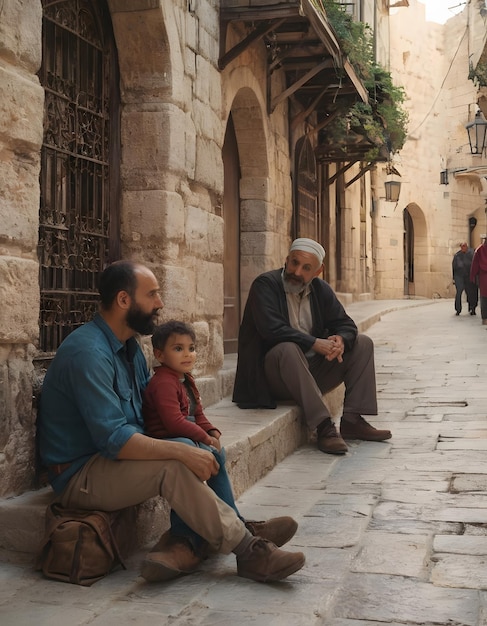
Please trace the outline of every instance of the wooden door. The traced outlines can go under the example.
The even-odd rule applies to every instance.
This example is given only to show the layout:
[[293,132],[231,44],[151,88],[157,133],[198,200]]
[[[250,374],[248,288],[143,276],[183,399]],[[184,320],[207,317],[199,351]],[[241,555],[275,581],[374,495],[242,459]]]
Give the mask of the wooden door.
[[233,121],[230,115],[226,131],[222,153],[224,169],[224,192],[223,207],[224,229],[224,315],[223,319],[224,353],[237,353],[238,335],[241,313],[240,290],[240,197],[239,192],[240,168],[237,143]]
[[408,210],[404,209],[403,213],[404,225],[404,243],[403,247],[404,253],[404,295],[409,296],[415,295],[414,274],[414,226],[412,218]]

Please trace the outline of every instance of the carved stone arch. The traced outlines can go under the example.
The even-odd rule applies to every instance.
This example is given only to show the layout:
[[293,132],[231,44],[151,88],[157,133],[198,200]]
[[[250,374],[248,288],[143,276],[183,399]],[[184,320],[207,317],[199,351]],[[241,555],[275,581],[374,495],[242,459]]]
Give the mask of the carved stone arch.
[[415,203],[409,203],[403,212],[404,222],[404,263],[405,295],[430,297],[430,277],[431,273],[429,248],[428,243],[428,230],[425,215],[421,208]]
[[272,210],[270,203],[268,141],[265,123],[265,109],[252,88],[244,87],[237,91],[232,102],[230,112],[234,128],[238,152],[240,172],[239,199],[240,257],[239,261],[240,273],[240,292],[241,302],[245,302],[251,282],[257,274],[273,265],[271,256],[272,252],[267,246],[268,233],[273,227],[270,217]]

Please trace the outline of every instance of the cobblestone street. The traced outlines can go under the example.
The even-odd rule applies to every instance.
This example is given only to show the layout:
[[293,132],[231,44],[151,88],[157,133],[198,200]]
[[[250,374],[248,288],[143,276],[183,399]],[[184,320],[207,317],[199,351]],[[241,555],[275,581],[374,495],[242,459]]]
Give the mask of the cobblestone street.
[[[293,515],[301,524],[289,547],[305,551],[307,562],[303,569],[283,582],[266,585],[238,578],[234,555],[210,558],[198,573],[164,584],[147,584],[138,575],[139,554],[132,557],[128,571],[118,571],[88,589],[45,580],[27,563],[14,560],[0,562],[0,623],[4,626],[80,626],[125,626],[130,624],[300,626],[445,625],[486,626],[487,618],[487,326],[482,326],[480,316],[455,316],[453,300],[436,300],[388,313],[366,331],[375,341],[379,412],[372,424],[391,428],[394,437],[386,443],[350,442],[348,455],[339,458],[321,453],[312,444],[299,448],[240,498],[238,507],[247,518],[263,519],[276,515]],[[362,303],[357,303],[348,308],[352,318]]]

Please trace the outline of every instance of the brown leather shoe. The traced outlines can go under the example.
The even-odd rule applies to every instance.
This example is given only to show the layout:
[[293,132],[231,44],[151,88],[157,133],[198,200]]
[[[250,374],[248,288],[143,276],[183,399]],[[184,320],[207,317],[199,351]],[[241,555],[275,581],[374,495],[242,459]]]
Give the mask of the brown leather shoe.
[[266,521],[246,521],[245,525],[252,535],[257,536],[270,541],[280,547],[289,541],[294,535],[298,527],[297,523],[293,518],[286,516],[272,518]]
[[368,441],[382,441],[392,438],[392,433],[388,430],[381,430],[377,429],[367,422],[362,416],[358,416],[357,420],[353,422],[341,419],[340,431],[344,439],[356,439]]
[[299,552],[287,552],[280,549],[273,543],[259,537],[255,537],[250,544],[246,551],[241,555],[237,557],[237,571],[239,576],[262,582],[268,582],[282,580],[302,568],[305,562],[305,557],[303,553]]
[[188,541],[183,538],[173,536],[168,530],[161,538],[152,551],[148,553],[143,562],[141,568],[141,575],[147,582],[160,582],[170,580],[179,576],[192,573],[197,570],[202,559],[195,554]]
[[337,431],[335,426],[329,417],[317,427],[317,446],[319,450],[325,453],[332,454],[341,455],[346,453],[348,449],[347,445],[340,435]]

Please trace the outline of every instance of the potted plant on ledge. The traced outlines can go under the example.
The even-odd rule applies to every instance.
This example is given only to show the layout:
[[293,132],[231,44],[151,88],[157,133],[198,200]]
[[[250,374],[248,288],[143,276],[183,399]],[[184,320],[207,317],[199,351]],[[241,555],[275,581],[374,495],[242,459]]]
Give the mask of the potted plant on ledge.
[[316,8],[323,13],[334,30],[343,50],[357,72],[368,92],[368,102],[349,102],[336,111],[332,121],[322,129],[320,140],[321,146],[320,152],[326,152],[327,146],[337,157],[341,154],[343,158],[354,156],[367,161],[386,161],[403,147],[407,134],[408,115],[403,106],[406,95],[403,88],[394,84],[391,73],[374,60],[373,47],[373,33],[369,26],[362,22],[353,21],[352,16],[347,13],[343,5],[333,0],[312,0]]

